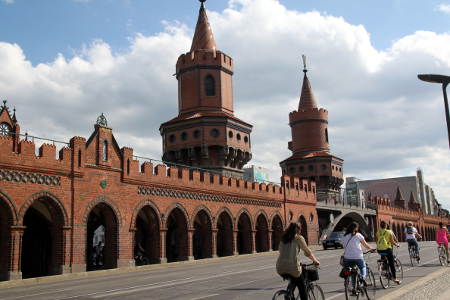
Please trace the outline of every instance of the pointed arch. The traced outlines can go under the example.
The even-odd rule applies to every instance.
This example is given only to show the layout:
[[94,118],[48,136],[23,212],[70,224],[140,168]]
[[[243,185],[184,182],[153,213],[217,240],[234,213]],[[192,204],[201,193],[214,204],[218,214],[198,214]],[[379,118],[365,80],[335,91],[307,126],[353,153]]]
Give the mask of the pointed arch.
[[216,229],[219,222],[219,218],[223,212],[224,213],[227,214],[231,221],[232,221],[231,225],[233,229],[234,227],[234,221],[233,223],[234,218],[232,213],[230,209],[229,208],[224,206],[225,207],[221,207],[218,211],[215,218],[215,223]]
[[246,209],[241,209],[241,210],[236,221],[236,228],[238,233],[237,240],[237,249],[239,254],[245,254],[252,253],[253,249],[253,237],[252,228],[254,228],[253,223],[251,219],[251,216]]
[[9,273],[11,267],[10,264],[10,259],[13,254],[11,250],[11,226],[17,223],[17,212],[15,207],[9,196],[4,192],[0,190],[0,254],[0,281],[9,280],[10,278]]
[[130,230],[135,230],[136,228],[136,220],[137,216],[141,209],[147,206],[151,207],[155,212],[158,218],[158,223],[160,228],[163,225],[161,215],[159,209],[153,201],[149,199],[144,199],[135,207],[131,220],[130,226]]
[[260,210],[256,213],[254,218],[255,222],[255,228],[254,226],[253,230],[256,230],[257,220],[260,215],[264,215],[263,216],[265,219],[267,223],[267,227],[268,225],[269,227],[270,219],[267,214],[262,208],[261,210]]
[[61,217],[63,222],[63,226],[69,226],[69,221],[66,209],[57,196],[48,191],[41,191],[31,195],[24,203],[21,207],[19,211],[17,224],[20,226],[23,225],[23,220],[25,215],[29,208],[36,200],[41,199],[49,199],[48,203],[49,205],[49,209],[53,211]]
[[189,255],[188,236],[189,217],[186,211],[182,205],[177,202],[167,209],[167,213],[165,217],[166,239],[166,253],[167,261],[170,262],[185,260],[187,260]]
[[18,220],[18,213],[16,207],[13,202],[11,197],[5,192],[0,189],[0,205],[2,202],[7,209],[8,207],[8,210],[11,214],[12,221],[11,219],[12,224],[17,224]]
[[169,215],[173,212],[172,211],[178,208],[183,214],[186,219],[187,226],[190,226],[191,223],[189,215],[187,211],[184,206],[180,203],[176,202],[169,206],[166,210],[163,217],[162,218],[163,225],[167,228],[167,223]]
[[272,228],[273,227],[273,223],[274,221],[277,216],[279,217],[282,225],[282,229],[283,228],[285,227],[284,220],[280,212],[279,211],[275,211],[271,216],[269,220],[270,220],[270,225],[268,225]]
[[194,230],[192,241],[193,255],[195,259],[199,259],[208,258],[212,257],[212,244],[213,240],[212,233],[213,220],[211,214],[211,213],[207,207],[203,205],[199,205],[194,211],[192,215],[192,222],[191,226]]
[[255,239],[256,252],[264,252],[269,250],[270,249],[269,240],[269,221],[265,212],[264,211],[260,211],[257,215],[255,223],[255,227],[256,233]]
[[283,220],[279,213],[275,213],[272,218],[271,225],[270,227],[272,231],[272,245],[271,245],[273,250],[278,250],[278,249],[281,239],[283,233],[284,223],[283,225]]
[[195,218],[200,211],[204,211],[208,217],[211,223],[211,225],[215,224],[215,217],[213,217],[211,212],[209,208],[204,205],[200,205],[196,207],[191,215],[192,216],[191,219],[190,227],[193,228],[194,228],[194,226]]
[[217,255],[220,257],[233,255],[233,216],[230,210],[226,207],[222,207],[217,213],[216,222],[217,235],[216,239],[216,243]]
[[235,227],[233,228],[237,228],[238,222],[242,214],[246,214],[250,221],[251,229],[255,228],[254,227],[254,223],[251,215],[249,211],[245,208],[241,208],[237,214],[236,213],[235,223]]
[[110,207],[114,212],[117,222],[119,227],[122,227],[122,219],[119,208],[118,207],[114,201],[108,197],[104,195],[100,195],[100,196],[95,197],[88,205],[85,210],[85,212],[83,218],[83,225],[87,225],[88,218],[90,213],[94,207],[101,203],[103,203]]

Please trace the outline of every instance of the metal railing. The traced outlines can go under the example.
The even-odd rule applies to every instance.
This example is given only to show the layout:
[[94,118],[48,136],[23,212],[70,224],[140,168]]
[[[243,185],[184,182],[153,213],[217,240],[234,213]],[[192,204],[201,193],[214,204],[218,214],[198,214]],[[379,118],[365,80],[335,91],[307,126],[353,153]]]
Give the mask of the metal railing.
[[37,140],[49,142],[56,146],[57,142],[59,144],[69,145],[69,143],[52,139],[45,138],[31,135],[27,134],[29,133],[22,134],[12,133],[7,134],[10,136],[15,136],[24,137],[23,141],[24,140],[27,141],[30,139],[34,144],[35,140]]

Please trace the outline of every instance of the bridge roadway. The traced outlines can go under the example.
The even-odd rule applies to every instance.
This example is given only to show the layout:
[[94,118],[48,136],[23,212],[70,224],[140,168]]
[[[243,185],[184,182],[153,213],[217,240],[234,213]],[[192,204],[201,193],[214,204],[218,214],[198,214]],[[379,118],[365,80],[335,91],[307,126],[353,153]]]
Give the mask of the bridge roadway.
[[[256,299],[271,299],[275,291],[287,285],[276,274],[274,269],[277,252],[266,254],[224,259],[188,265],[184,264],[174,265],[157,269],[70,280],[59,282],[12,287],[1,287],[0,292],[0,299],[7,300],[20,300],[24,299],[43,300],[61,300],[72,299],[76,300],[95,299],[171,299],[196,300],[203,299],[207,300]],[[338,258],[343,250],[316,250],[316,254],[322,263],[319,283],[325,291],[326,299],[344,299],[343,290],[343,280],[338,277]],[[435,243],[421,243],[422,265],[418,267],[410,267],[406,244],[401,245],[399,256],[404,265],[404,281],[402,285],[408,284],[428,274],[441,268],[438,264]],[[377,290],[377,298],[401,287],[396,286],[387,290]],[[371,253],[370,263],[373,267],[378,256]]]

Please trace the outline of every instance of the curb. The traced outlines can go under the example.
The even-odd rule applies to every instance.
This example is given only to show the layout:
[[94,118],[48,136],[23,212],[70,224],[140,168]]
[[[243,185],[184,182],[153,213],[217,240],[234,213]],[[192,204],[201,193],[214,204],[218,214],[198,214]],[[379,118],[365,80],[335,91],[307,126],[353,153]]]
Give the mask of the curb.
[[[428,275],[420,279],[408,284],[401,287],[401,288],[394,291],[378,299],[381,300],[394,300],[394,299],[398,300],[405,299],[402,297],[408,296],[407,299],[419,299],[411,296],[419,294],[419,291],[426,288],[429,288],[429,283],[434,280],[438,281],[440,279],[444,281],[442,286],[442,282],[437,284],[440,288],[441,286],[447,287],[448,281],[445,277],[450,274],[450,268],[443,268]],[[430,298],[427,299],[435,299],[434,297]],[[424,299],[426,298],[419,298]]]
[[[58,275],[15,280],[0,282],[0,288],[8,288],[20,286],[36,285],[41,284],[59,282],[77,279],[93,278],[102,276],[115,275],[145,271],[165,269],[186,266],[197,265],[230,260],[235,260],[254,257],[273,255],[279,251],[269,251],[265,252],[248,254],[242,254],[234,256],[230,256],[213,258],[208,258],[199,260],[183,261],[159,264],[155,264],[142,266],[115,268],[113,269],[84,272],[70,273]],[[315,248],[313,245],[311,248]]]

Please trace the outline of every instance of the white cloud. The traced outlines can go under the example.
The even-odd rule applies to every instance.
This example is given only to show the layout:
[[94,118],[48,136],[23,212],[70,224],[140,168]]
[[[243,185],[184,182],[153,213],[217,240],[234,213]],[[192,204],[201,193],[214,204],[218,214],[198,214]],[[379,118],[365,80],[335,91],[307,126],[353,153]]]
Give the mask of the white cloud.
[[[417,73],[450,73],[450,35],[419,31],[394,42],[389,49],[378,51],[371,44],[370,35],[364,27],[350,24],[343,19],[314,12],[303,13],[289,10],[274,0],[232,0],[229,8],[222,12],[208,12],[219,49],[232,56],[235,61],[234,89],[236,115],[255,126],[252,136],[253,159],[250,163],[264,166],[273,171],[271,179],[275,181],[280,174],[278,163],[289,155],[286,144],[291,138],[288,123],[288,113],[297,108],[301,82],[301,53],[308,55],[309,75],[315,95],[320,105],[329,110],[331,147],[334,154],[345,159],[346,176],[354,175],[362,179],[414,174],[417,167],[421,167],[425,175],[425,181],[433,187],[439,200],[450,208],[450,163],[443,105],[439,87],[418,81]],[[21,128],[33,134],[60,139],[67,139],[74,135],[89,136],[96,117],[104,111],[120,143],[135,148],[135,153],[157,158],[161,157],[161,139],[158,131],[159,125],[177,115],[177,83],[173,76],[176,60],[180,54],[189,50],[193,29],[177,23],[168,23],[164,32],[152,36],[136,35],[125,52],[116,54],[105,42],[97,41],[83,47],[71,58],[59,55],[50,63],[33,66],[26,58],[19,45],[0,43],[0,84],[1,98],[7,97],[16,108]]]
[[14,2],[14,0],[0,0],[3,2],[7,4],[13,4]]
[[437,6],[437,10],[438,10],[446,14],[449,14],[450,16],[450,5],[448,4],[441,4]]

